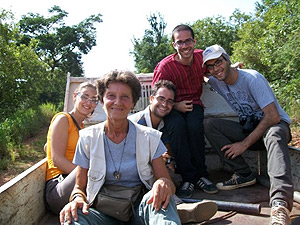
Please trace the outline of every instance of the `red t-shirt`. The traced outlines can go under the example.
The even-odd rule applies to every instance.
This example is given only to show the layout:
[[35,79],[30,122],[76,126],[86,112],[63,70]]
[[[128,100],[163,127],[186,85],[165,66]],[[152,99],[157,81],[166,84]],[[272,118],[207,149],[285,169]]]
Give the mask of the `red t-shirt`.
[[157,65],[154,71],[154,74],[152,82],[152,87],[156,81],[161,80],[169,80],[173,82],[176,87],[177,91],[177,95],[175,101],[176,102],[180,102],[184,100],[193,100],[193,104],[198,104],[204,107],[200,97],[202,93],[202,86],[204,75],[206,69],[202,67],[203,59],[202,54],[203,50],[199,49],[194,50],[193,62],[191,66],[187,65],[183,65],[175,60],[175,55],[179,53],[175,53],[166,57],[161,61]]

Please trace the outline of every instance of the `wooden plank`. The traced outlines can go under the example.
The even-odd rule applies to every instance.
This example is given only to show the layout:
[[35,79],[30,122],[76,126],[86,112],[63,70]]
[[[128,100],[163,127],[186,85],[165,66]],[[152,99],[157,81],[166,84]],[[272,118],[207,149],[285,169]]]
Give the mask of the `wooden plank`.
[[69,98],[70,90],[69,92],[70,86],[70,76],[71,76],[69,72],[68,71],[67,76],[66,88],[65,92],[64,105],[64,112],[68,112],[67,105],[68,107]]
[[2,186],[0,188],[0,224],[10,225],[17,224],[22,224],[33,225],[38,224],[38,221],[42,218],[45,213],[44,195],[44,191],[47,159],[45,158],[16,177]]

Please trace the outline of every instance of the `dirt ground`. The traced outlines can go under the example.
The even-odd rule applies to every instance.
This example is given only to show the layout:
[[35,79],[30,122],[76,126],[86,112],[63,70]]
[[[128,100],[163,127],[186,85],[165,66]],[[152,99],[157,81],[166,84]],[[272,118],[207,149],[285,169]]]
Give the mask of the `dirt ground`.
[[292,146],[296,147],[300,149],[300,132],[295,132],[295,131],[293,132],[292,130],[292,141],[291,146]]
[[27,158],[22,160],[17,158],[15,163],[11,165],[9,165],[8,169],[3,171],[0,170],[0,186],[7,182],[33,165],[38,162],[46,156],[46,155],[43,151],[42,147],[36,146],[36,142],[41,140],[43,144],[46,140],[46,137],[48,128],[44,128],[40,133],[40,134],[26,141],[21,145],[26,146],[31,146],[35,151],[39,151],[42,152],[38,154],[34,154]]

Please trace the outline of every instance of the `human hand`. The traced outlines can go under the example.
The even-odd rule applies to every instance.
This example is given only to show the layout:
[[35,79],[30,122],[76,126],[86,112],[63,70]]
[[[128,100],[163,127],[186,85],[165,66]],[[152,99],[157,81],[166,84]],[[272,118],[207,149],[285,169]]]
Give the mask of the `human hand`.
[[170,201],[171,195],[172,195],[171,186],[170,180],[166,178],[161,178],[157,180],[156,181],[153,185],[152,190],[151,188],[152,194],[152,195],[148,201],[147,204],[151,204],[152,203],[155,210],[158,211],[159,211],[161,207],[164,209],[167,207]]
[[221,151],[225,151],[224,156],[225,157],[229,159],[233,159],[245,152],[247,148],[245,148],[243,144],[241,143],[243,142],[237,142],[235,143],[223,146],[221,149]]
[[76,222],[78,219],[77,209],[82,209],[82,211],[84,214],[88,214],[88,210],[89,206],[82,198],[78,197],[76,199],[64,206],[64,207],[60,212],[59,218],[60,220],[60,224],[62,225],[66,222],[69,224],[71,224],[72,218],[73,217]]
[[232,67],[241,69],[246,65],[242,62],[237,62],[233,64],[232,63]]
[[171,170],[171,171],[175,173],[175,162],[173,158],[167,153],[169,152],[165,152],[162,156],[167,168]]
[[174,108],[178,111],[182,112],[183,113],[190,111],[194,110],[193,109],[193,107],[192,100],[186,100],[184,101],[180,101],[182,102],[175,103]]

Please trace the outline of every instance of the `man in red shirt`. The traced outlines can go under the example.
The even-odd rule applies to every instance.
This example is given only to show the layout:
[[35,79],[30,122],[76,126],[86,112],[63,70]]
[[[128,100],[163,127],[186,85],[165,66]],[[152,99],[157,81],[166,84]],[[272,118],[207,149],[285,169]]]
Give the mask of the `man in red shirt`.
[[204,117],[204,107],[200,98],[202,91],[202,84],[206,70],[202,67],[203,61],[202,54],[203,50],[195,49],[195,45],[194,32],[188,25],[177,25],[172,32],[172,43],[174,48],[177,52],[164,58],[156,67],[154,71],[154,75],[152,85],[159,80],[171,80],[175,85],[177,90],[177,94],[174,107],[170,114],[164,118],[167,131],[169,135],[171,148],[174,155],[177,167],[175,172],[181,174],[183,181],[182,186],[178,189],[177,193],[178,197],[187,198],[191,197],[195,186],[207,193],[213,194],[218,192],[217,187],[207,179],[208,175],[207,169],[205,163],[205,149],[203,121]]

